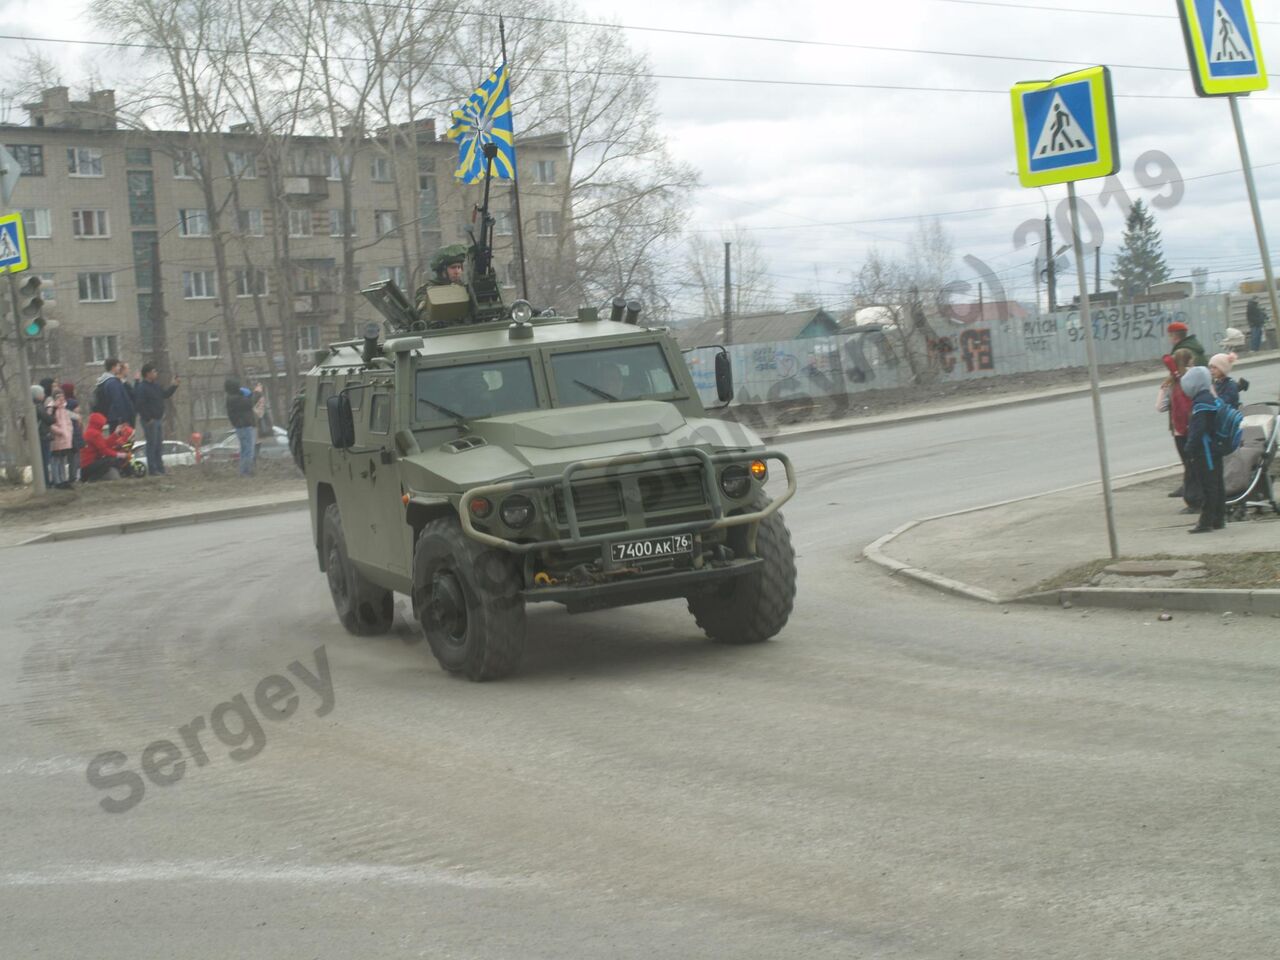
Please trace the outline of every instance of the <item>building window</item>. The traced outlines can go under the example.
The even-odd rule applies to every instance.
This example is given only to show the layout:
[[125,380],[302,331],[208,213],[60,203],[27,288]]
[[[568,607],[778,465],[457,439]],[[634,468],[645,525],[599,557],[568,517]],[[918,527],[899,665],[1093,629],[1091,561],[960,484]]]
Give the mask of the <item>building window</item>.
[[376,156],[371,159],[371,179],[375,182],[391,182],[393,178],[390,157]]
[[[339,237],[344,236],[342,228],[342,210],[338,209],[329,209],[329,235],[332,237]],[[349,218],[348,230],[345,235],[353,237],[357,235],[356,228],[356,217],[354,209]]]
[[131,239],[134,262],[136,287],[140,290],[149,290],[153,287],[152,276],[152,244],[158,241],[158,233],[154,231],[133,231]]
[[119,357],[118,335],[100,335],[83,337],[85,363],[99,366],[109,357]]
[[239,151],[232,151],[227,154],[228,171],[231,176],[246,180],[258,178],[257,161],[257,157],[254,153]]
[[61,367],[61,359],[59,345],[57,338],[46,335],[37,339],[28,340],[27,344],[29,364],[34,368]]
[[113,274],[109,272],[86,272],[77,274],[79,302],[111,302],[115,301],[113,278]]
[[262,209],[245,209],[239,211],[238,222],[240,231],[243,235],[257,237],[264,236],[263,213]]
[[242,329],[240,335],[241,354],[248,356],[266,355],[262,329],[255,327]]
[[374,228],[375,236],[381,238],[394,235],[398,228],[398,220],[396,210],[375,210],[374,215]]
[[97,148],[72,147],[67,149],[68,167],[70,175],[74,177],[103,177],[102,151]]
[[393,281],[403,292],[406,288],[406,279],[405,268],[402,266],[385,266],[379,268],[379,279],[384,281],[389,280]]
[[183,293],[184,299],[213,299],[216,295],[216,284],[214,271],[202,270],[198,271],[184,271],[182,275],[183,279]]
[[295,210],[291,209],[288,213],[288,232],[290,237],[309,237],[313,235],[313,229],[312,214],[310,210]]
[[156,210],[153,173],[149,171],[128,171],[127,179],[131,226],[154,225],[156,221]]
[[180,237],[210,237],[210,226],[207,211],[203,209],[180,209],[178,223]]
[[329,181],[342,181],[344,173],[349,173],[352,168],[352,157],[343,157],[336,153],[331,152],[326,154],[327,162],[327,169],[326,176]]
[[514,261],[510,261],[503,264],[502,275],[502,285],[508,287],[512,287],[516,286],[518,278],[518,266]]
[[73,235],[77,238],[106,238],[110,236],[108,215],[106,210],[74,210],[72,214],[73,226]]
[[301,351],[316,350],[320,349],[320,329],[318,325],[311,324],[309,325],[300,325],[297,329],[297,349]]
[[201,173],[202,165],[200,155],[194,151],[185,150],[180,152],[174,157],[173,166],[175,179],[194,179]]
[[55,274],[40,274],[42,285],[40,289],[40,295],[47,305],[56,303],[56,295]]
[[267,270],[260,268],[253,268],[252,271],[244,269],[236,269],[234,276],[234,287],[236,296],[245,297],[256,295],[264,296],[268,294],[268,279]]
[[51,214],[49,209],[41,208],[30,208],[20,210],[25,234],[28,239],[51,238]]
[[496,236],[511,236],[513,233],[513,217],[511,211],[500,211],[494,213],[495,220],[494,231]]
[[536,214],[536,231],[538,236],[549,237],[558,235],[559,231],[559,214],[549,211],[541,211]]
[[220,347],[219,334],[215,329],[208,331],[194,331],[188,333],[188,358],[193,359],[216,358],[220,356]]
[[43,146],[37,145],[7,144],[6,148],[12,155],[19,166],[20,173],[25,176],[44,177],[44,163]]
[[126,148],[125,155],[126,164],[132,166],[150,166],[152,162],[151,151],[149,148]]
[[316,259],[294,261],[294,290],[298,293],[309,293],[330,292],[335,289],[335,261],[331,259]]
[[555,180],[555,160],[539,160],[535,162],[535,183],[544,184],[554,184]]

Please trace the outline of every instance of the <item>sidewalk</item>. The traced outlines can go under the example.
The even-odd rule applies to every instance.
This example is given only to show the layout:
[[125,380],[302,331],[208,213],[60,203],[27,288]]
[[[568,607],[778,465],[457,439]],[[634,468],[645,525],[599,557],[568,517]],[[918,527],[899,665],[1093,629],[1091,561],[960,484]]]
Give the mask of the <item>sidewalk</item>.
[[[1122,580],[1132,586],[1114,586],[1121,578],[1107,577],[1108,586],[1068,585],[1037,593],[1037,587],[1071,569],[1106,559],[1109,552],[1101,488],[1097,482],[1029,498],[913,522],[881,538],[866,549],[865,556],[895,573],[951,593],[993,603],[1024,602],[1063,603],[1133,608],[1191,609],[1280,614],[1280,581],[1275,589],[1196,587],[1195,581],[1156,576]],[[1181,469],[1171,468],[1163,472],[1147,472],[1116,485],[1114,501],[1121,558],[1175,557],[1189,559],[1212,554],[1253,554],[1280,551],[1280,518],[1267,508],[1265,515],[1227,524],[1226,530],[1195,536],[1187,534],[1197,517],[1177,513],[1182,503],[1165,495],[1177,484]]]

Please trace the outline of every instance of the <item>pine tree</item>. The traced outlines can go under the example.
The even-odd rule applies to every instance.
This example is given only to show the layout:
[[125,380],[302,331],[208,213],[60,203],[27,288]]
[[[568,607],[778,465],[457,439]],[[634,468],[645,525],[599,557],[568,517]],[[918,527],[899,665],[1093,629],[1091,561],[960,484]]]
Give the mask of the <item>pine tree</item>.
[[1116,259],[1111,281],[1125,300],[1146,292],[1148,287],[1168,280],[1170,273],[1163,256],[1160,233],[1151,214],[1142,201],[1138,200],[1133,205],[1128,214],[1122,247]]

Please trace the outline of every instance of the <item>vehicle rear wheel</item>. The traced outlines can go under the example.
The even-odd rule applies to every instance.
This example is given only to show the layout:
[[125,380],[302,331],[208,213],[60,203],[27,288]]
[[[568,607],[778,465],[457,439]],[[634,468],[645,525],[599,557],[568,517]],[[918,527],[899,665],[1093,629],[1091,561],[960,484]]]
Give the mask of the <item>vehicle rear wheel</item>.
[[336,612],[343,625],[350,633],[360,636],[380,635],[389,632],[394,620],[394,593],[369,582],[353,565],[347,551],[338,505],[334,503],[327,507],[324,518],[324,539],[327,577]]
[[302,439],[303,422],[305,406],[305,397],[304,393],[299,393],[293,400],[290,410],[288,425],[288,445],[294,461],[299,470],[305,472],[303,456]]
[[[755,554],[764,561],[754,572],[731,580],[714,590],[688,597],[688,608],[700,628],[714,641],[733,644],[759,643],[773,637],[784,627],[792,610],[796,587],[795,555],[788,529],[780,512],[775,512],[757,525]],[[748,526],[730,527],[729,545],[738,557],[747,556]],[[753,511],[760,509],[767,501],[758,499],[752,506]]]
[[413,565],[413,610],[442,669],[478,681],[497,679],[515,672],[523,656],[526,632],[525,609],[520,568],[511,555],[482,545],[466,537],[454,515],[427,521],[416,542]]

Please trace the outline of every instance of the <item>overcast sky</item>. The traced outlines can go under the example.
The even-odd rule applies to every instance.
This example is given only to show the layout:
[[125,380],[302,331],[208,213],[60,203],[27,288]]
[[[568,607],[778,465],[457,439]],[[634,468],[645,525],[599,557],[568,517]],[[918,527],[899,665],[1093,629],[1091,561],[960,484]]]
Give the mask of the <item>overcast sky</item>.
[[[632,45],[649,53],[655,74],[938,88],[938,92],[659,79],[659,103],[674,154],[700,168],[704,185],[689,225],[718,239],[722,230],[739,226],[750,230],[770,257],[770,271],[779,295],[815,290],[834,303],[847,298],[850,279],[872,245],[896,254],[920,217],[938,215],[955,242],[957,281],[980,279],[961,259],[968,254],[988,264],[1011,297],[1032,298],[1030,261],[1039,244],[1015,248],[1015,228],[1065,199],[1065,186],[1026,191],[1016,184],[1008,88],[1018,80],[1045,79],[1089,63],[1112,65],[1122,162],[1121,183],[1132,198],[1151,199],[1171,188],[1143,187],[1133,166],[1146,151],[1164,151],[1184,180],[1184,195],[1175,207],[1156,210],[1169,264],[1176,276],[1204,265],[1224,287],[1261,270],[1227,102],[1195,98],[1173,0],[1047,0],[977,3],[966,0],[767,1],[583,0],[585,15],[621,24],[926,51],[896,52],[627,30]],[[1280,96],[1279,89],[1247,97],[1241,107],[1272,243],[1280,243]],[[73,0],[0,0],[5,32],[82,38],[80,4]],[[1096,200],[1104,181],[1086,181],[1079,188],[1098,213],[1102,229],[1104,282],[1123,230],[1120,207]],[[1279,19],[1259,27],[1272,72],[1280,75]],[[1074,294],[1074,280],[1062,281],[1060,297]],[[21,50],[21,44],[0,40],[0,51]],[[1174,173],[1151,166],[1151,179]],[[1005,57],[1039,58],[1047,62],[1019,62]]]

